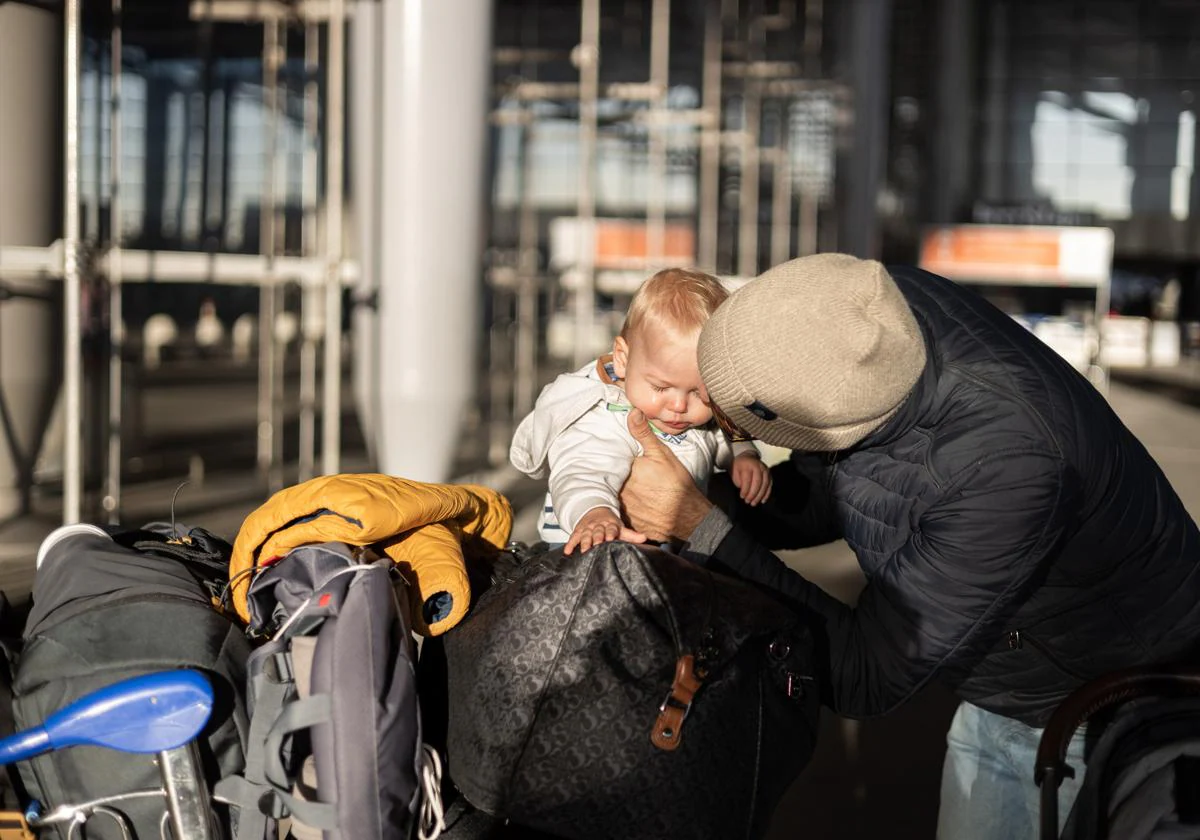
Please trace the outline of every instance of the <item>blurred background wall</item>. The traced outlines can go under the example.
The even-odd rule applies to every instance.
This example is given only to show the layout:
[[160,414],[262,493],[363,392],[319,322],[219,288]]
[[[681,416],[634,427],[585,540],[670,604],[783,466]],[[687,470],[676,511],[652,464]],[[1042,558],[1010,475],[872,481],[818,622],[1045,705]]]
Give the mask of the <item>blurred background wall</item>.
[[[1135,367],[1182,362],[1200,343],[1195,115],[1200,59],[1200,10],[1184,0],[854,0],[480,0],[108,1],[1,3],[0,267],[5,448],[0,459],[3,514],[60,493],[73,511],[119,515],[122,483],[240,469],[256,492],[341,465],[343,457],[427,481],[503,464],[509,434],[548,377],[605,347],[633,287],[658,266],[692,263],[737,283],[789,257],[830,249],[914,263],[933,225],[1096,226],[1113,232],[1103,278],[1082,291],[992,277],[985,292],[1019,317],[1075,320],[1041,327],[1044,337],[1086,328],[1146,351],[1108,360]],[[78,335],[56,301],[66,252],[77,254]],[[63,392],[59,347],[81,367]],[[64,48],[70,19],[78,34],[76,62]],[[59,394],[54,422],[47,424],[46,394]],[[1099,324],[1110,312],[1139,323]],[[64,178],[66,156],[75,162],[75,184]]]

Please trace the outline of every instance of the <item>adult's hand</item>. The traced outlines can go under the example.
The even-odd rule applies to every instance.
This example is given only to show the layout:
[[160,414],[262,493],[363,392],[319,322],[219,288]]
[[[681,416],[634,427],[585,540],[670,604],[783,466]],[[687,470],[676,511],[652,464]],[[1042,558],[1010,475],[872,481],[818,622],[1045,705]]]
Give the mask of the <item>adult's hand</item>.
[[634,459],[631,472],[620,494],[624,512],[632,528],[654,541],[687,540],[713,506],[699,489],[692,477],[671,451],[655,434],[641,410],[630,410],[627,423],[629,430],[642,446],[644,454]]

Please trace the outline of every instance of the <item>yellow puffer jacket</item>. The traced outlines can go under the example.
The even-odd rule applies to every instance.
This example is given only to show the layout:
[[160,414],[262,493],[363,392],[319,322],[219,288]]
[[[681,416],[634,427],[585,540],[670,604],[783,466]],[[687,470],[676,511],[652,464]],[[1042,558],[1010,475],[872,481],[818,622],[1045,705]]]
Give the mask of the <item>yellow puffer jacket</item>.
[[[410,586],[414,630],[426,636],[436,636],[458,624],[470,604],[470,589],[464,557],[492,555],[508,543],[513,515],[509,501],[496,491],[482,486],[422,483],[380,474],[322,476],[280,491],[246,518],[235,540],[230,569],[231,591],[234,607],[243,620],[249,620],[246,597],[253,574],[301,545],[333,541],[357,546],[378,545],[394,561]],[[426,603],[439,608],[427,622]]]

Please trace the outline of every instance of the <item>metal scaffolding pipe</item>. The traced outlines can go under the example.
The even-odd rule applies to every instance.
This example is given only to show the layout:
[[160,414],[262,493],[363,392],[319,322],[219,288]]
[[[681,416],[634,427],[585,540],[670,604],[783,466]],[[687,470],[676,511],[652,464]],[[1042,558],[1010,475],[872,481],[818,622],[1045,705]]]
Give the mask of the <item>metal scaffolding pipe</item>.
[[[810,78],[819,78],[822,73],[822,55],[824,16],[823,0],[805,0],[805,21],[802,52],[805,71]],[[815,254],[818,249],[819,201],[812,186],[801,190],[797,218],[797,253],[801,256]]]
[[[492,446],[493,452],[500,449],[501,460],[507,460],[507,444],[517,423],[532,411],[537,380],[539,265],[539,234],[538,213],[532,192],[534,172],[533,150],[536,124],[532,108],[521,101],[513,111],[519,115],[519,201],[516,278],[515,329],[509,424],[496,423],[500,412],[493,408],[493,426],[499,426],[503,437],[500,447]],[[523,11],[522,43],[535,42],[537,33],[537,10],[527,6]],[[517,49],[515,53],[528,59],[522,65],[522,75],[536,78],[541,51],[534,49]]]
[[382,386],[383,340],[381,324],[382,236],[384,225],[383,182],[387,179],[382,126],[387,112],[383,68],[386,31],[384,10],[379,4],[356,5],[351,44],[348,50],[350,83],[348,112],[352,118],[348,133],[352,143],[348,151],[348,160],[352,171],[355,217],[359,220],[354,239],[356,261],[346,263],[357,267],[361,280],[355,292],[357,298],[370,303],[353,308],[354,367],[353,394],[360,427],[366,440],[368,458],[376,468],[382,469],[382,442],[384,390]]
[[[668,125],[665,120],[652,119],[647,126],[648,137],[647,255],[651,271],[661,268],[665,251],[665,211],[667,140]],[[649,82],[658,91],[650,106],[657,116],[667,112],[669,82],[670,28],[670,0],[654,0],[652,8]]]
[[[305,26],[304,47],[304,141],[302,183],[303,229],[303,252],[306,256],[318,252],[317,208],[318,200],[319,85],[317,78],[320,58],[318,25],[311,22]],[[318,339],[313,321],[320,304],[314,290],[304,287],[301,293],[301,304],[298,481],[305,481],[315,476],[316,452],[317,351]]]
[[531,195],[534,166],[531,151],[534,128],[532,124],[522,129],[521,152],[521,198],[518,234],[518,269],[516,322],[517,326],[512,416],[515,424],[532,410],[536,388],[538,275],[539,262],[538,241],[539,236],[537,210]]
[[743,94],[743,128],[741,152],[741,199],[739,213],[738,274],[745,278],[757,275],[759,236],[759,140],[762,100],[758,83],[747,79]]
[[579,90],[579,155],[577,209],[579,237],[578,266],[579,281],[575,293],[574,364],[581,367],[591,356],[595,309],[594,291],[595,287],[595,163],[598,127],[600,17],[600,0],[582,0],[580,39],[575,56],[580,75]]
[[785,103],[780,103],[779,114],[779,134],[772,161],[774,179],[772,203],[772,228],[770,250],[770,265],[778,265],[788,260],[791,255],[792,178],[790,161],[787,125],[787,111]]
[[342,344],[342,293],[341,274],[343,253],[344,152],[345,130],[345,0],[330,0],[327,92],[328,102],[326,128],[327,150],[326,179],[326,252],[328,271],[326,286],[322,447],[322,471],[326,474],[336,474],[340,467]]
[[820,77],[822,73],[822,58],[824,15],[823,0],[805,0],[805,21],[802,50],[804,71],[808,77],[815,79]]
[[711,115],[711,122],[700,130],[699,206],[698,211],[698,258],[700,267],[709,272],[717,272],[720,197],[719,193],[721,145],[722,18],[721,0],[707,0],[702,78],[702,110]]
[[64,183],[64,330],[65,346],[64,369],[64,430],[63,524],[79,523],[81,517],[83,481],[82,444],[82,349],[80,245],[79,122],[80,46],[81,31],[80,0],[65,0],[65,27]]
[[[282,18],[266,25],[276,27],[276,55],[273,80],[275,86],[273,110],[270,123],[272,127],[271,164],[274,170],[271,180],[271,199],[269,209],[274,218],[271,227],[273,238],[269,252],[269,262],[273,269],[277,258],[284,253],[286,241],[286,211],[288,183],[287,172],[288,156],[286,148],[280,150],[280,133],[287,107],[288,90],[287,75],[281,72],[287,64],[289,23]],[[282,284],[274,284],[274,314],[269,325],[271,352],[271,380],[274,395],[271,404],[271,463],[268,480],[271,491],[284,486],[284,404],[286,385],[285,373],[286,347],[280,343],[276,328],[277,324],[285,313],[285,299]]]
[[[277,474],[275,439],[282,434],[276,423],[277,415],[276,346],[274,326],[277,312],[278,292],[275,282],[266,282],[260,289],[257,419],[257,466],[271,491],[282,487],[282,478]],[[276,241],[275,185],[279,105],[278,100],[279,21],[269,20],[263,23],[263,92],[267,126],[265,139],[266,157],[263,168],[264,180],[259,213],[259,247],[265,258],[267,275],[272,274]]]
[[121,173],[122,140],[121,99],[123,41],[123,0],[112,0],[112,24],[110,32],[110,183],[109,216],[110,239],[107,279],[109,290],[109,336],[108,429],[106,483],[102,504],[111,524],[120,521],[122,471],[123,350],[124,336],[122,286]]

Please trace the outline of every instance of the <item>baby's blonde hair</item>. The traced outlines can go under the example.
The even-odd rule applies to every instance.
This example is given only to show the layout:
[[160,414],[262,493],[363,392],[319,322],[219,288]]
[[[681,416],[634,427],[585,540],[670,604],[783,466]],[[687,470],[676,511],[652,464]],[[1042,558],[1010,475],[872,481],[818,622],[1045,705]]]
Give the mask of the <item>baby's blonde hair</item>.
[[628,341],[631,336],[648,326],[668,328],[678,333],[689,333],[699,330],[723,301],[728,297],[728,293],[717,278],[702,272],[680,268],[668,268],[658,272],[643,283],[631,300],[620,335]]

